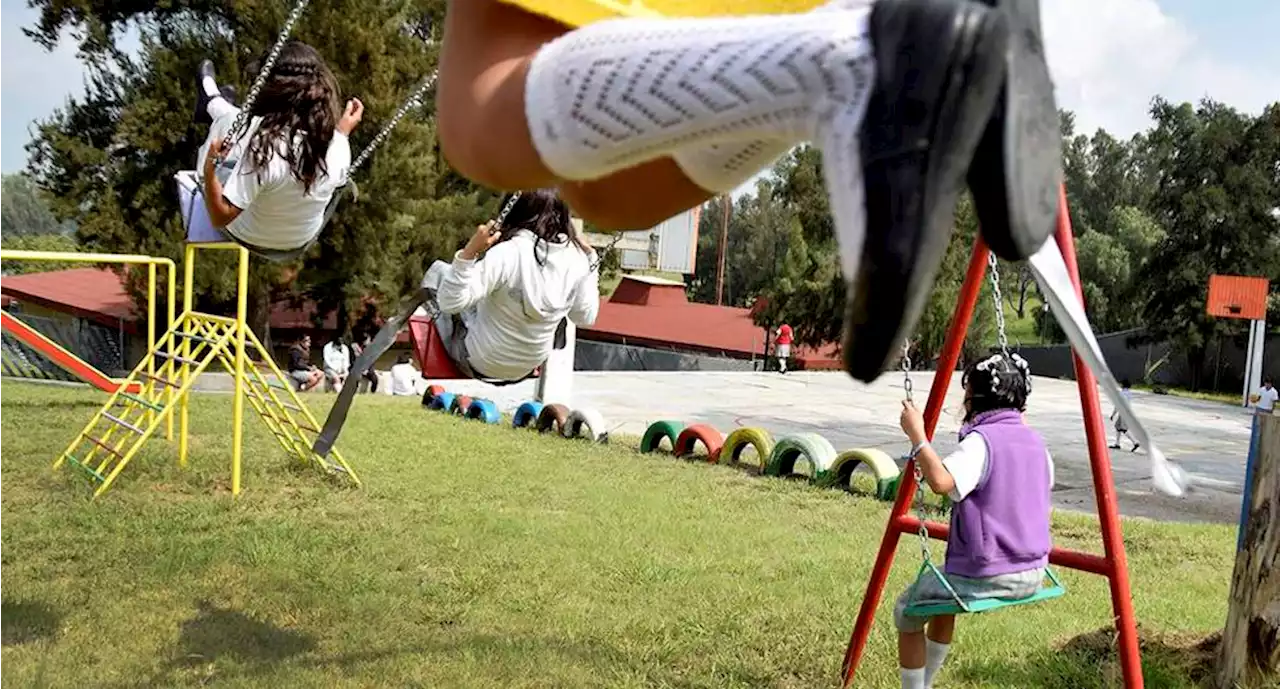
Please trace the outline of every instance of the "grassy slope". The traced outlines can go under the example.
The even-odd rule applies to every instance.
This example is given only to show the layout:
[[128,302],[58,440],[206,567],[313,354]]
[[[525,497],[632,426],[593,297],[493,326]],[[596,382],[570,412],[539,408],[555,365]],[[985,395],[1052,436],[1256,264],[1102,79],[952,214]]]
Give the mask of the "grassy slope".
[[[192,468],[179,471],[170,445],[156,440],[103,499],[90,504],[85,484],[69,471],[50,472],[49,463],[103,399],[93,391],[5,383],[3,393],[4,686],[70,687],[495,687],[831,687],[887,514],[887,504],[723,468],[488,427],[423,412],[414,400],[362,397],[340,444],[367,484],[353,491],[328,484],[309,470],[290,468],[259,422],[247,421],[245,492],[236,500],[227,493],[230,398],[198,396],[193,403]],[[1066,571],[1066,599],[961,620],[955,652],[943,675],[946,687],[1118,687],[1107,643],[1110,607],[1104,580]],[[1188,656],[1164,645],[1221,628],[1234,545],[1231,528],[1132,521],[1125,525],[1137,610],[1147,639],[1147,687],[1194,687]],[[898,686],[890,606],[918,567],[916,541],[904,540],[857,686],[883,688]],[[1080,515],[1055,516],[1058,544],[1097,549],[1096,522]]]

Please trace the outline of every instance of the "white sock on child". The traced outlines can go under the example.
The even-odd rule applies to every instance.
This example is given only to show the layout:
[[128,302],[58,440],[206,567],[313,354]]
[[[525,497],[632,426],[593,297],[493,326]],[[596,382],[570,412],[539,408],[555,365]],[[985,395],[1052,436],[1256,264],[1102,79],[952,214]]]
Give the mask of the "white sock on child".
[[933,686],[933,682],[937,674],[941,668],[949,652],[950,644],[945,644],[936,642],[930,639],[926,639],[926,660],[924,682],[925,689],[928,689]]
[[910,669],[904,668],[900,668],[901,685],[903,689],[925,689],[925,668],[920,668]]
[[201,84],[206,96],[213,97],[221,96],[219,88],[215,80],[212,77],[206,76],[201,79]]
[[762,139],[794,142],[817,139],[820,127],[859,132],[874,75],[867,8],[793,15],[657,20],[619,19],[587,25],[543,46],[531,62],[526,87],[526,114],[533,142],[545,164],[559,177],[570,180],[592,180],[678,150],[724,142],[751,142]]

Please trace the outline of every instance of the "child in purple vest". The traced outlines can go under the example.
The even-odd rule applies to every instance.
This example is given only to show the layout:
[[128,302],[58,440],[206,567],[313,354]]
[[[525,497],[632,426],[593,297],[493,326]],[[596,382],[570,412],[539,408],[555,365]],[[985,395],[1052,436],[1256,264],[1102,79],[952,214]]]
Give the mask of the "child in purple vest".
[[[950,497],[953,503],[944,571],[951,586],[966,601],[988,598],[1016,599],[1031,596],[1042,586],[1050,548],[1050,491],[1054,481],[1052,460],[1040,435],[1024,423],[1022,415],[1031,386],[1029,366],[1019,355],[997,354],[970,365],[963,374],[965,416],[958,450],[942,459],[928,442],[921,413],[909,402],[905,402],[899,423],[911,442],[914,456],[932,492]],[[926,618],[905,616],[907,604],[953,602],[952,597],[935,577],[926,577],[900,597],[895,608],[895,623],[899,632],[899,657],[902,689],[929,689],[949,651],[955,620],[953,614]]]

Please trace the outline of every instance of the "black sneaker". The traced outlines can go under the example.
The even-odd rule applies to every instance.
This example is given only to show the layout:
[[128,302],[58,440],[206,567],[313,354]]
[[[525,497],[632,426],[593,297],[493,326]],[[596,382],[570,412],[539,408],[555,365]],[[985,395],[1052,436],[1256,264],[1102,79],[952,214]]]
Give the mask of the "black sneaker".
[[1054,234],[1058,217],[1060,188],[1063,180],[1062,146],[1060,121],[1042,39],[1039,0],[981,0],[1006,16],[1011,32],[1006,61],[1005,79],[1000,98],[976,152],[968,174],[968,180],[984,241],[999,257],[1012,261],[1028,259]]
[[196,76],[197,98],[193,120],[198,124],[212,124],[212,119],[207,110],[208,103],[213,99],[205,90],[203,82],[204,78],[214,78],[215,72],[212,61],[206,59],[201,62],[198,68]]
[[1006,15],[968,0],[899,0],[875,3],[871,12],[870,35],[874,46],[877,76],[861,133],[867,209],[866,237],[858,274],[851,276],[842,348],[847,371],[856,379],[871,383],[897,355],[902,341],[914,328],[925,305],[952,231],[956,203],[973,155],[1000,93],[1009,34]]

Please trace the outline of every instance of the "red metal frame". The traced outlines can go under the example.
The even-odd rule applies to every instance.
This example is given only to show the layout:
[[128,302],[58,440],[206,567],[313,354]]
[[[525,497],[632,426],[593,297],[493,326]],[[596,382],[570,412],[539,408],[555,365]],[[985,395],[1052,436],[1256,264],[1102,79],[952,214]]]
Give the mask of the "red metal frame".
[[[1074,365],[1081,401],[1104,551],[1104,555],[1054,548],[1050,554],[1050,562],[1060,566],[1106,576],[1109,580],[1124,684],[1127,689],[1142,689],[1143,683],[1137,633],[1117,503],[1095,377],[1076,355]],[[917,487],[913,480],[902,480],[862,602],[845,656],[842,671],[845,688],[851,685],[870,633],[877,607],[883,594],[900,535],[915,533],[920,522],[908,513]],[[988,249],[979,237],[975,245],[931,389],[924,414],[928,435],[932,438],[986,272]],[[1065,189],[1060,191],[1058,224],[1056,238],[1078,295],[1082,296]],[[947,539],[948,525],[927,521],[926,527],[932,538]],[[910,460],[901,475],[911,477],[914,467]]]

